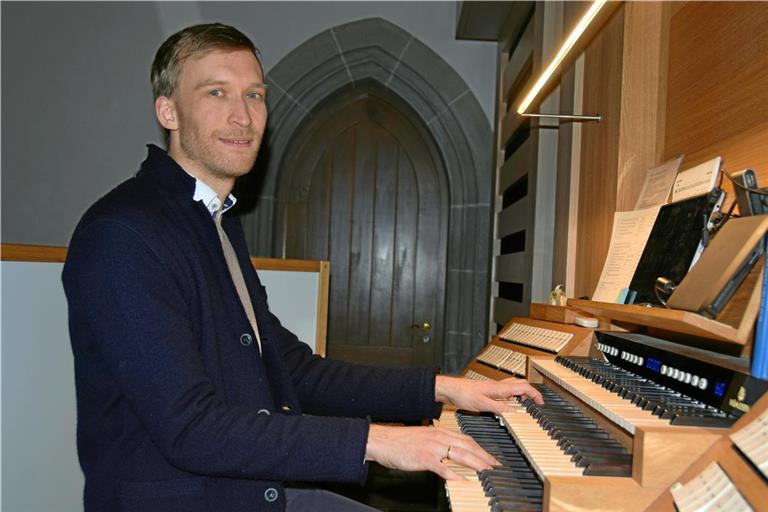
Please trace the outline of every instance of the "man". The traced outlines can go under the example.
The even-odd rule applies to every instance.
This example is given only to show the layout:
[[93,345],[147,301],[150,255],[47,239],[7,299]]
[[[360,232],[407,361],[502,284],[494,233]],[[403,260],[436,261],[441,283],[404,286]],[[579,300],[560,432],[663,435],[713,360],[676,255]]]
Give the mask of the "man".
[[441,462],[444,457],[479,471],[497,462],[469,437],[430,427],[399,427],[371,424],[368,418],[403,421],[437,417],[443,402],[471,410],[504,411],[503,399],[523,394],[540,401],[541,397],[527,382],[513,379],[499,383],[485,383],[440,376],[427,369],[383,369],[346,364],[316,357],[269,313],[266,294],[251,265],[240,222],[224,214],[236,200],[230,193],[236,179],[250,171],[255,161],[267,119],[263,71],[251,40],[230,26],[211,24],[190,27],[170,37],[158,50],[151,73],[157,119],[168,133],[168,153],[152,145],[138,174],[117,187],[88,210],[73,235],[62,278],[69,304],[71,338],[75,360],[78,409],[78,451],[86,480],[85,511],[185,511],[296,510],[353,510],[355,505],[329,493],[312,496],[282,487],[282,480],[363,482],[369,460],[404,470],[430,470],[448,479],[460,478]]

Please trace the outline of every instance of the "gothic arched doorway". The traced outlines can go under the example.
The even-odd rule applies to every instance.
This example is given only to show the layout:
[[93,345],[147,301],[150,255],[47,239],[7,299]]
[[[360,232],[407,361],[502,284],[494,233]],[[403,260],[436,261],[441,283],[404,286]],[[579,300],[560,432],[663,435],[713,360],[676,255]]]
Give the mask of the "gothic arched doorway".
[[387,93],[403,105],[427,135],[424,139],[433,142],[444,168],[447,193],[442,204],[448,218],[446,240],[445,318],[441,329],[431,328],[442,340],[442,353],[435,362],[447,373],[459,371],[488,340],[488,297],[492,206],[492,134],[488,121],[472,91],[451,66],[417,38],[401,28],[381,18],[370,18],[337,26],[317,34],[294,49],[267,72],[269,121],[256,169],[237,192],[247,239],[255,256],[287,257],[282,239],[277,243],[284,226],[278,219],[285,171],[283,166],[300,129],[309,123],[321,105],[340,91],[368,82],[386,85]]
[[375,81],[364,81],[329,96],[299,128],[283,158],[274,233],[282,253],[289,258],[322,259],[331,261],[331,274],[327,355],[333,358],[353,362],[392,366],[439,365],[442,351],[448,213],[447,184],[443,162],[431,138],[419,119],[403,101]]

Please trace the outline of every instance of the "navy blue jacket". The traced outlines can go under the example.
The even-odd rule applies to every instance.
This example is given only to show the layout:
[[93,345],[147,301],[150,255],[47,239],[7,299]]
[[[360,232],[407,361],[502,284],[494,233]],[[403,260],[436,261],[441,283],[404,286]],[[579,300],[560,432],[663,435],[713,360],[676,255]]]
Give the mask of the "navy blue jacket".
[[282,510],[285,505],[282,480],[363,482],[367,473],[364,457],[370,418],[386,420],[406,420],[436,417],[441,409],[434,401],[434,370],[425,369],[384,369],[340,363],[314,356],[308,346],[298,341],[268,310],[266,293],[252,267],[239,219],[225,217],[222,223],[237,253],[254,308],[264,350],[260,357],[255,338],[231,280],[213,220],[203,204],[192,200],[195,183],[164,151],[152,145],[139,173],[116,188],[90,208],[75,229],[62,276],[69,307],[70,336],[74,355],[78,413],[78,452],[86,480],[84,498],[86,512],[113,511],[169,512]]

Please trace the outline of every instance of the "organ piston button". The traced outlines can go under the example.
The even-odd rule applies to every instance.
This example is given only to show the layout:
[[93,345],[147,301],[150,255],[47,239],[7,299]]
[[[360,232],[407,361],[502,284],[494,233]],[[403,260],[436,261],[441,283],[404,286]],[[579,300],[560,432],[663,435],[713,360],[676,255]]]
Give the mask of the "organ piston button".
[[690,384],[693,386],[698,386],[699,380],[699,376],[695,375],[693,375]]
[[668,367],[666,365],[662,365],[660,370],[662,375],[667,375],[667,373]]
[[706,390],[708,385],[708,382],[706,378],[702,377],[699,381],[698,386],[701,390]]

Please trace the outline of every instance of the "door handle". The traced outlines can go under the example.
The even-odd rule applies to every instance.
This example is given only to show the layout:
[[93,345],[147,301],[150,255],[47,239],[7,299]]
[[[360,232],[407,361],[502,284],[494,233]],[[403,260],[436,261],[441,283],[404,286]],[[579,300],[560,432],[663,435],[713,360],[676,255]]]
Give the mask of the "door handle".
[[411,329],[416,328],[420,329],[425,332],[430,330],[432,326],[430,322],[424,322],[419,324],[415,323],[411,325]]

